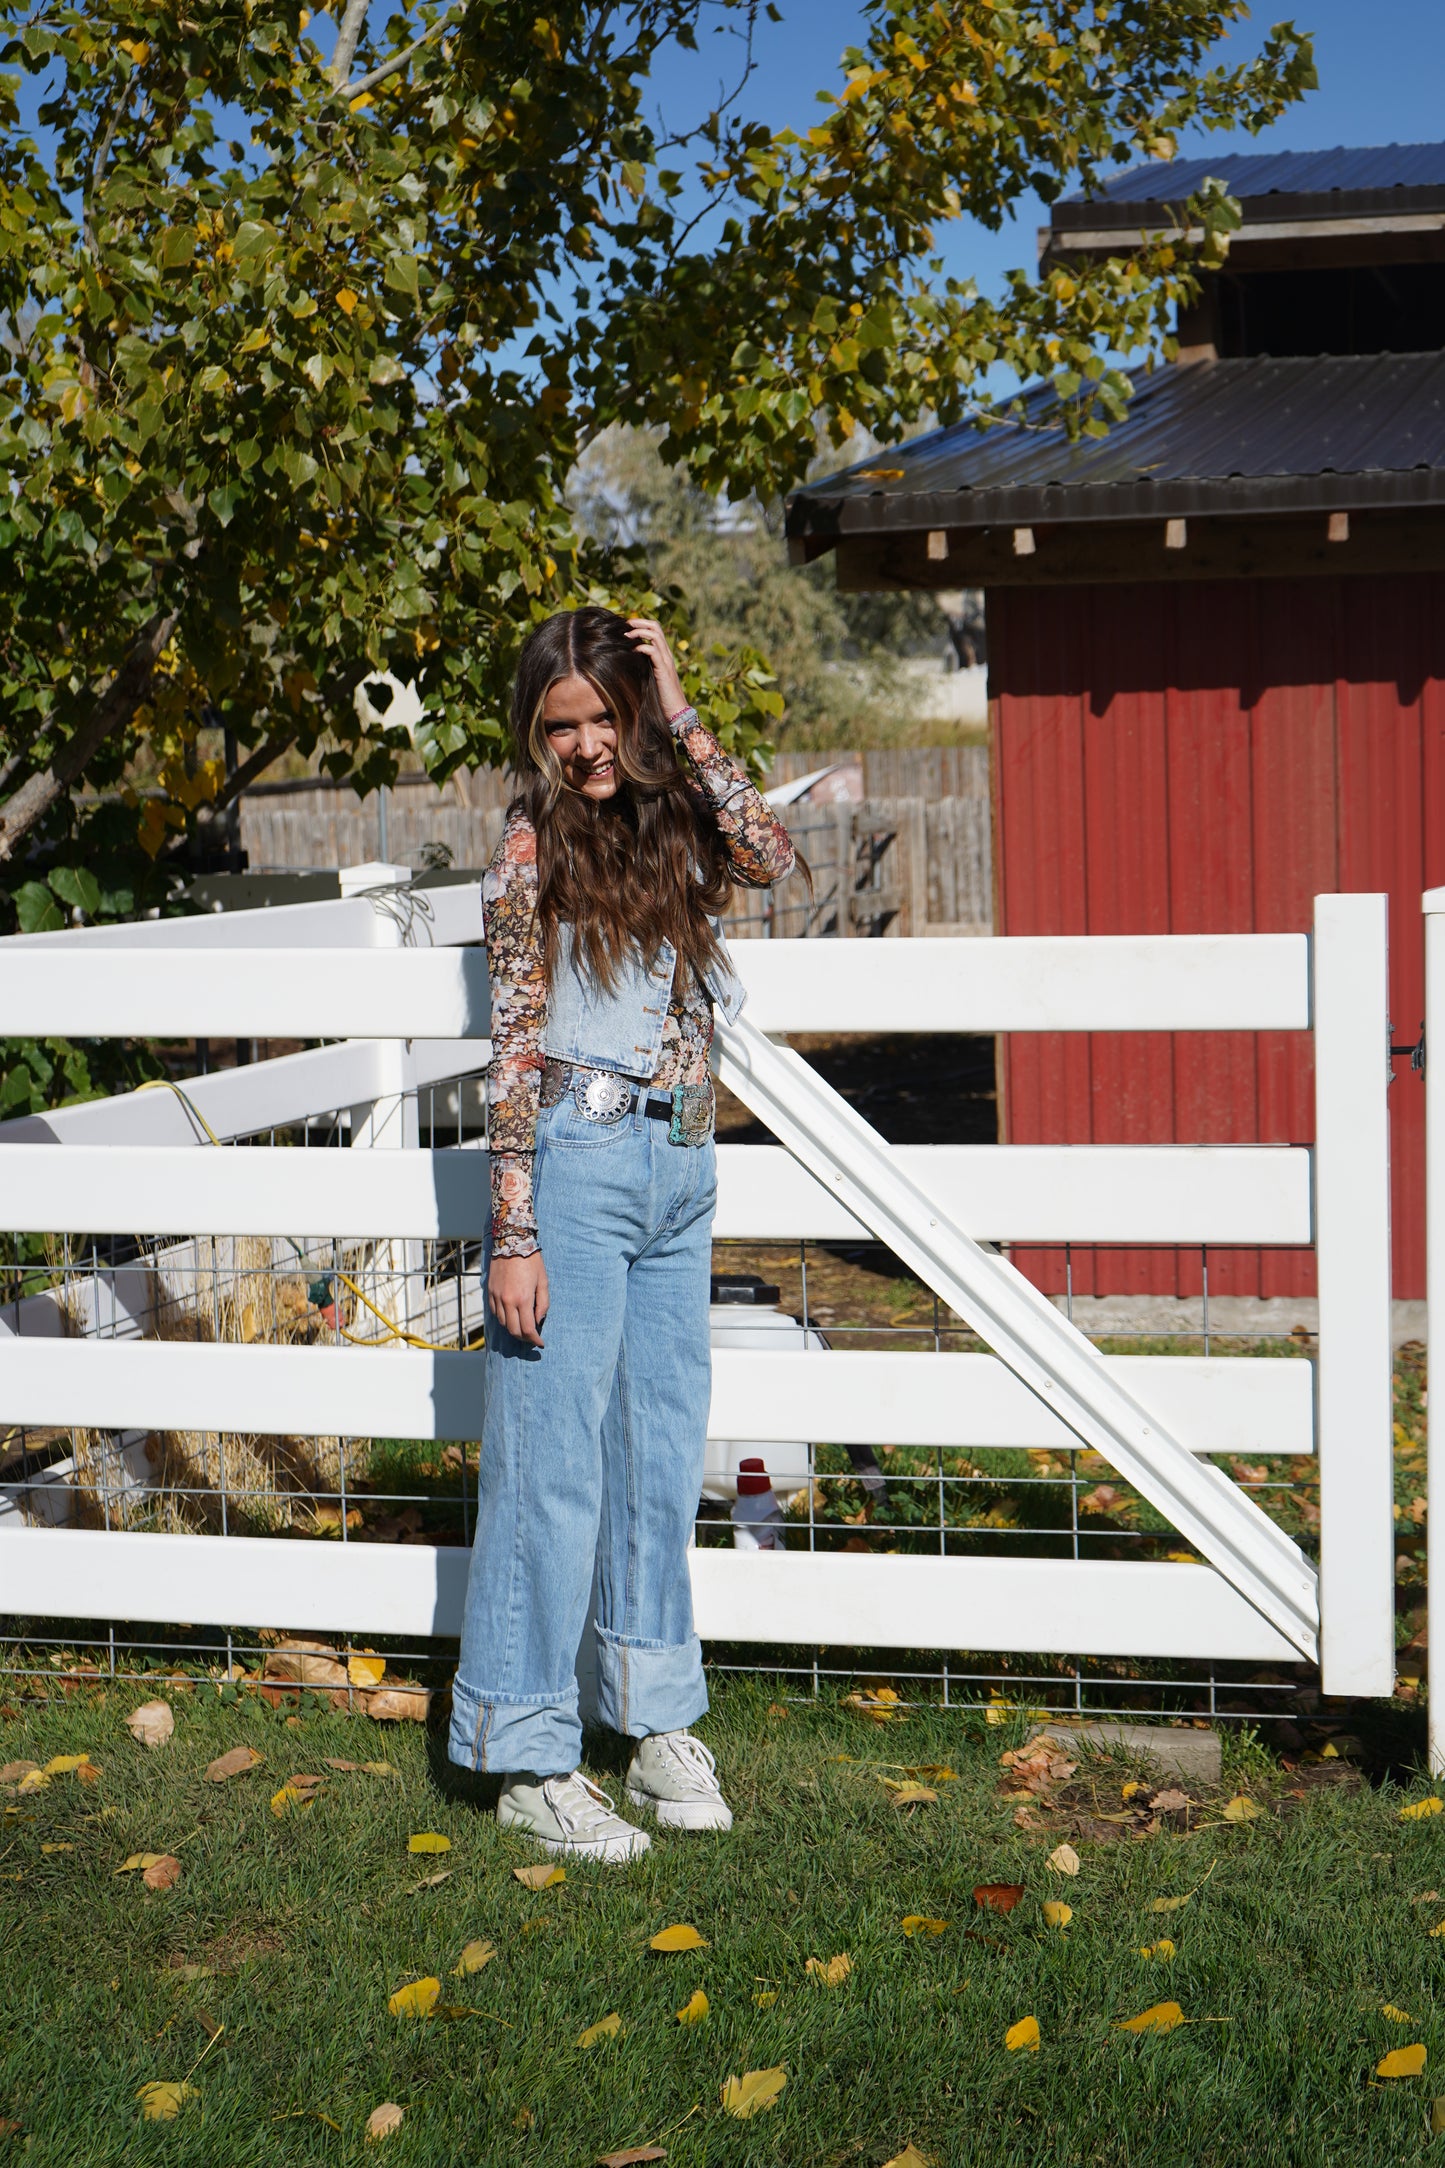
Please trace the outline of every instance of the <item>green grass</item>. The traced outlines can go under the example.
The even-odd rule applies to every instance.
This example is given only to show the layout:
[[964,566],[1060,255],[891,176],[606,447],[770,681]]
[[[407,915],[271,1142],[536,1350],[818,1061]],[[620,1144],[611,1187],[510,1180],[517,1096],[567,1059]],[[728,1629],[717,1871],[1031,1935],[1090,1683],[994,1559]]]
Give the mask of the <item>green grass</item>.
[[[60,1775],[33,1798],[7,1798],[0,1833],[0,2116],[20,2123],[0,2157],[33,2164],[303,2164],[383,2159],[398,2168],[586,2163],[607,2149],[662,2140],[673,2168],[877,2168],[911,2142],[936,2163],[1398,2163],[1427,2153],[1430,2096],[1445,2087],[1445,2025],[1436,2009],[1445,1901],[1415,1902],[1445,1880],[1445,1817],[1400,1821],[1401,1790],[1369,1788],[1337,1764],[1286,1773],[1247,1741],[1233,1744],[1220,1801],[1243,1784],[1265,1809],[1256,1823],[1103,1842],[1062,1811],[1037,1835],[1018,1829],[997,1760],[1011,1733],[923,1710],[885,1728],[835,1706],[778,1707],[753,1683],[725,1683],[706,1725],[739,1815],[731,1838],[662,1839],[636,1870],[570,1867],[562,1887],[530,1895],[509,1872],[537,1855],[497,1832],[485,1786],[449,1769],[440,1735],[326,1712],[288,1725],[248,1696],[223,1707],[208,1687],[175,1696],[176,1736],[160,1751],[134,1745],[122,1720],[153,1685],[20,1705],[0,1727],[0,1761],[87,1750],[103,1769],[98,1784]],[[385,1755],[398,1778],[334,1774],[307,1815],[278,1821],[268,1800],[289,1773]],[[779,2064],[789,2079],[778,2107],[747,2123],[725,2116],[718,2091],[727,2074]],[[478,2017],[420,2022],[390,2016],[386,1998],[408,1978],[433,1973]],[[208,2042],[202,2011],[225,2029],[192,2077],[199,2096],[169,2125],[140,2120],[137,2087],[186,2075]],[[911,1816],[892,1808],[878,1766],[943,1761],[959,1774]],[[133,1850],[175,1851],[185,1878],[162,1895],[112,1871]],[[1197,2021],[1163,2038],[1132,2038],[1114,2024],[1167,1997]],[[265,1769],[216,1789],[202,1775],[210,1758],[244,1740],[266,1756]],[[1378,2058],[1413,2039],[1430,2050],[1424,2079],[1373,2085]],[[650,1935],[677,1920],[694,1923],[710,1947],[670,1958],[648,1952]],[[1127,1763],[1086,1764],[1082,1796],[1116,1810]],[[388,2099],[406,2108],[403,2128],[377,2156],[362,2137],[367,2114]],[[1021,1881],[1026,1896],[1006,1918],[976,1909],[971,1889],[982,1881]],[[447,1977],[465,1942],[491,1938],[500,1954],[473,1978]],[[804,1963],[848,1951],[856,1969],[841,1988],[818,1987]],[[1006,2053],[1004,2031],[1026,2013],[1039,2020],[1041,2052]],[[1045,1855],[1071,1831],[1083,1863],[1072,1882],[1048,1871]],[[576,2035],[614,2010],[625,2032],[585,2052]],[[701,1986],[712,2004],[706,2022],[683,2029],[673,2014]],[[1044,1927],[1040,1902],[1056,1895],[1075,1908],[1067,1934]],[[449,1835],[445,1860],[409,1856],[409,1834]],[[910,1911],[948,1920],[938,1939],[901,1935]],[[1177,1940],[1173,1964],[1146,1963],[1137,1951],[1163,1932]],[[1203,1884],[1187,1907],[1164,1918],[1150,1901]],[[1409,2027],[1381,2015],[1385,2001],[1414,2014]]]

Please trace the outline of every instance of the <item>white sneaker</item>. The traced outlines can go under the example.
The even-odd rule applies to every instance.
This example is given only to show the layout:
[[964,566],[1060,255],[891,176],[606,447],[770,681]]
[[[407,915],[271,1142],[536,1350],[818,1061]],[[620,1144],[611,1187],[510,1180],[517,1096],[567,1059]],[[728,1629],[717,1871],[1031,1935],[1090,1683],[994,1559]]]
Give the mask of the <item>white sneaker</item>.
[[734,1820],[718,1784],[713,1754],[685,1729],[646,1737],[638,1743],[626,1779],[626,1795],[635,1806],[653,1813],[660,1827],[688,1831],[727,1831]]
[[644,1853],[651,1844],[647,1834],[615,1814],[613,1800],[578,1772],[532,1783],[525,1773],[507,1778],[497,1802],[497,1818],[500,1826],[527,1833],[549,1853],[622,1864]]

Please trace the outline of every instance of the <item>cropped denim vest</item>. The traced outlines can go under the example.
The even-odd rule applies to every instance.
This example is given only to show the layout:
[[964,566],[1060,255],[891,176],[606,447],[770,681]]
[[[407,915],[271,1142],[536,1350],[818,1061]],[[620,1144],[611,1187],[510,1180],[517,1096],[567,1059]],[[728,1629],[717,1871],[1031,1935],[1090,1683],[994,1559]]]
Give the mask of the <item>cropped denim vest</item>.
[[[636,954],[619,965],[613,990],[605,992],[575,956],[571,927],[560,925],[557,965],[549,992],[542,1051],[549,1057],[644,1080],[652,1076],[657,1066],[676,964],[676,951],[664,942],[649,969]],[[728,1022],[734,1021],[743,1007],[745,992],[734,971],[720,927],[714,921],[722,955],[701,974],[706,991]]]

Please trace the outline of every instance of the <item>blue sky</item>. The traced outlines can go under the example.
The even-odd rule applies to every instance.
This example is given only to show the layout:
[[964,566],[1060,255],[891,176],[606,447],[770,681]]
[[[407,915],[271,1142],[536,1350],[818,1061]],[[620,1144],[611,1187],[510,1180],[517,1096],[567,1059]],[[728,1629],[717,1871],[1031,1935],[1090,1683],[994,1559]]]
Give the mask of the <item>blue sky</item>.
[[[1250,53],[1273,22],[1284,19],[1313,34],[1321,88],[1260,137],[1210,135],[1180,150],[1302,148],[1439,140],[1445,132],[1445,0],[1305,0],[1297,7],[1270,0],[1221,49],[1220,59]],[[837,86],[841,51],[861,38],[862,10],[845,0],[775,0],[783,21],[760,24],[755,50],[758,65],[740,101],[740,110],[774,128],[815,124],[814,92]],[[938,248],[953,276],[973,276],[986,291],[998,291],[1007,268],[1035,263],[1035,230],[1048,214],[1039,202],[1028,198],[999,235],[964,221],[938,231]],[[655,74],[649,109],[671,119],[706,109],[722,79],[731,87],[736,74],[736,40],[703,30],[696,55],[674,50]]]

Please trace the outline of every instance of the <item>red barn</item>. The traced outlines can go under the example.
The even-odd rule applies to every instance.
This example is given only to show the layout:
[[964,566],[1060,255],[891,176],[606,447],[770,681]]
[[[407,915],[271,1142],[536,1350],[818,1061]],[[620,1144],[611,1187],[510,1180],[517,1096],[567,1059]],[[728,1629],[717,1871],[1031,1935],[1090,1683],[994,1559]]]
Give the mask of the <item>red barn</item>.
[[[787,519],[795,560],[836,551],[840,587],[986,589],[993,747],[996,929],[1008,934],[1309,930],[1316,892],[1383,889],[1390,894],[1394,1041],[1415,1042],[1423,1013],[1422,888],[1445,883],[1445,145],[1224,158],[1124,175],[1101,199],[1060,203],[1042,239],[1046,261],[1111,251],[1174,223],[1159,188],[1180,202],[1207,172],[1222,175],[1245,212],[1228,261],[1180,324],[1180,362],[1137,377],[1130,417],[1103,440],[1073,445],[1049,427],[943,430],[793,495]],[[1290,1034],[1099,1035],[1014,1038],[1001,1061],[1003,1134],[1012,1142],[1309,1141],[1313,1079],[1304,1043]],[[1424,1295],[1423,1089],[1400,1057],[1392,1098],[1396,1296]],[[1073,1287],[1079,1293],[1198,1293],[1198,1256],[1137,1250],[1073,1256]],[[1210,1293],[1289,1296],[1313,1291],[1309,1253],[1231,1251],[1211,1260]],[[1059,1284],[1059,1258],[1015,1254],[1046,1286]]]

